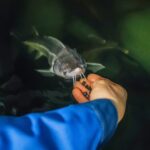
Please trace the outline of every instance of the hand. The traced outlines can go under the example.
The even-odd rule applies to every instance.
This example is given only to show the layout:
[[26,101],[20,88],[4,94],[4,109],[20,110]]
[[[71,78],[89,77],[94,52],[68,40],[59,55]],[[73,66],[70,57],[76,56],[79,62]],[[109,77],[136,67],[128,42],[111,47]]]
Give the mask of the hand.
[[[84,79],[82,79],[79,81],[78,81],[75,83],[73,91],[72,90],[73,95],[77,102],[81,103],[90,101],[98,99],[109,99],[112,101],[116,108],[118,113],[118,121],[120,122],[124,115],[125,111],[127,97],[127,93],[125,89],[121,86],[107,79],[102,77],[95,74],[91,74],[87,77],[86,82],[86,84],[91,87],[91,91],[86,88],[86,87],[82,85]],[[83,93],[87,93],[89,96],[87,97],[83,96]]]

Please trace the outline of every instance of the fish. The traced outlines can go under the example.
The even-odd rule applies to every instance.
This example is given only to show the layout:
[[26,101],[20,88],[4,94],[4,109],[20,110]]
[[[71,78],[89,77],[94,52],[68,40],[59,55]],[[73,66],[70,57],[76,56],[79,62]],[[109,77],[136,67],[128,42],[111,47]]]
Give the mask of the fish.
[[81,78],[85,78],[85,75],[84,75],[87,69],[95,73],[96,72],[104,68],[105,68],[102,64],[93,62],[86,62],[77,51],[76,49],[73,49],[68,46],[64,44],[58,39],[54,37],[50,36],[40,36],[38,33],[37,36],[34,38],[30,40],[27,40],[23,41],[23,43],[26,47],[27,45],[28,50],[33,51],[31,52],[36,51],[36,59],[38,59],[42,56],[44,56],[46,57],[48,61],[49,67],[48,69],[36,69],[36,71],[40,73],[42,75],[48,77],[56,75],[65,79],[73,79],[73,83],[74,82],[80,77]]

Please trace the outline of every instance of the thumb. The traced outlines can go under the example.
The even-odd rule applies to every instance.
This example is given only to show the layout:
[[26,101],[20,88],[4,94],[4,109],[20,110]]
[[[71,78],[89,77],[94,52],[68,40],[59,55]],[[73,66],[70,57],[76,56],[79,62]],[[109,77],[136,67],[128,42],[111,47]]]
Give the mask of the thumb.
[[89,74],[87,78],[88,81],[92,83],[96,81],[97,80],[104,79],[104,78],[98,75],[94,74]]

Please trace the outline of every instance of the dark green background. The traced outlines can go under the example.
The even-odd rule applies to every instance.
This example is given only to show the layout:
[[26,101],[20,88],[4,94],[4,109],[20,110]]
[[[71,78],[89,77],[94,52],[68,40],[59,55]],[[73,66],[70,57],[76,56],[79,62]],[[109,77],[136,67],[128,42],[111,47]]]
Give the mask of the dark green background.
[[[21,115],[35,111],[43,111],[64,106],[75,102],[68,90],[71,92],[72,87],[72,83],[57,77],[49,78],[45,78],[34,72],[34,67],[38,64],[46,65],[45,59],[41,59],[38,63],[34,61],[34,56],[30,55],[20,43],[20,40],[30,38],[33,32],[33,25],[38,30],[41,35],[50,35],[56,37],[72,48],[76,48],[81,55],[88,61],[92,61],[101,63],[106,66],[106,69],[97,73],[104,76],[105,76],[122,85],[127,89],[128,93],[127,111],[123,120],[119,125],[115,134],[111,140],[103,149],[108,150],[127,150],[131,149],[141,150],[150,149],[150,91],[150,37],[150,5],[148,0],[104,0],[106,1],[98,0],[26,0],[0,0],[0,85],[0,97],[1,101],[0,106],[0,113],[6,115]],[[13,32],[17,38],[11,36]]]

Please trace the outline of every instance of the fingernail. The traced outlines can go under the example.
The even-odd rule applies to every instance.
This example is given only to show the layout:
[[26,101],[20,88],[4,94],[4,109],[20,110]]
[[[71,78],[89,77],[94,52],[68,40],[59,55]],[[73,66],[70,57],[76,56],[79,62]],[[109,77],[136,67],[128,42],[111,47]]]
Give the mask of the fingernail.
[[86,84],[86,82],[84,81],[81,83],[84,87]]
[[84,92],[83,95],[83,97],[84,95],[87,99],[89,96],[87,92]]
[[90,91],[92,90],[90,86],[86,85],[85,87]]

